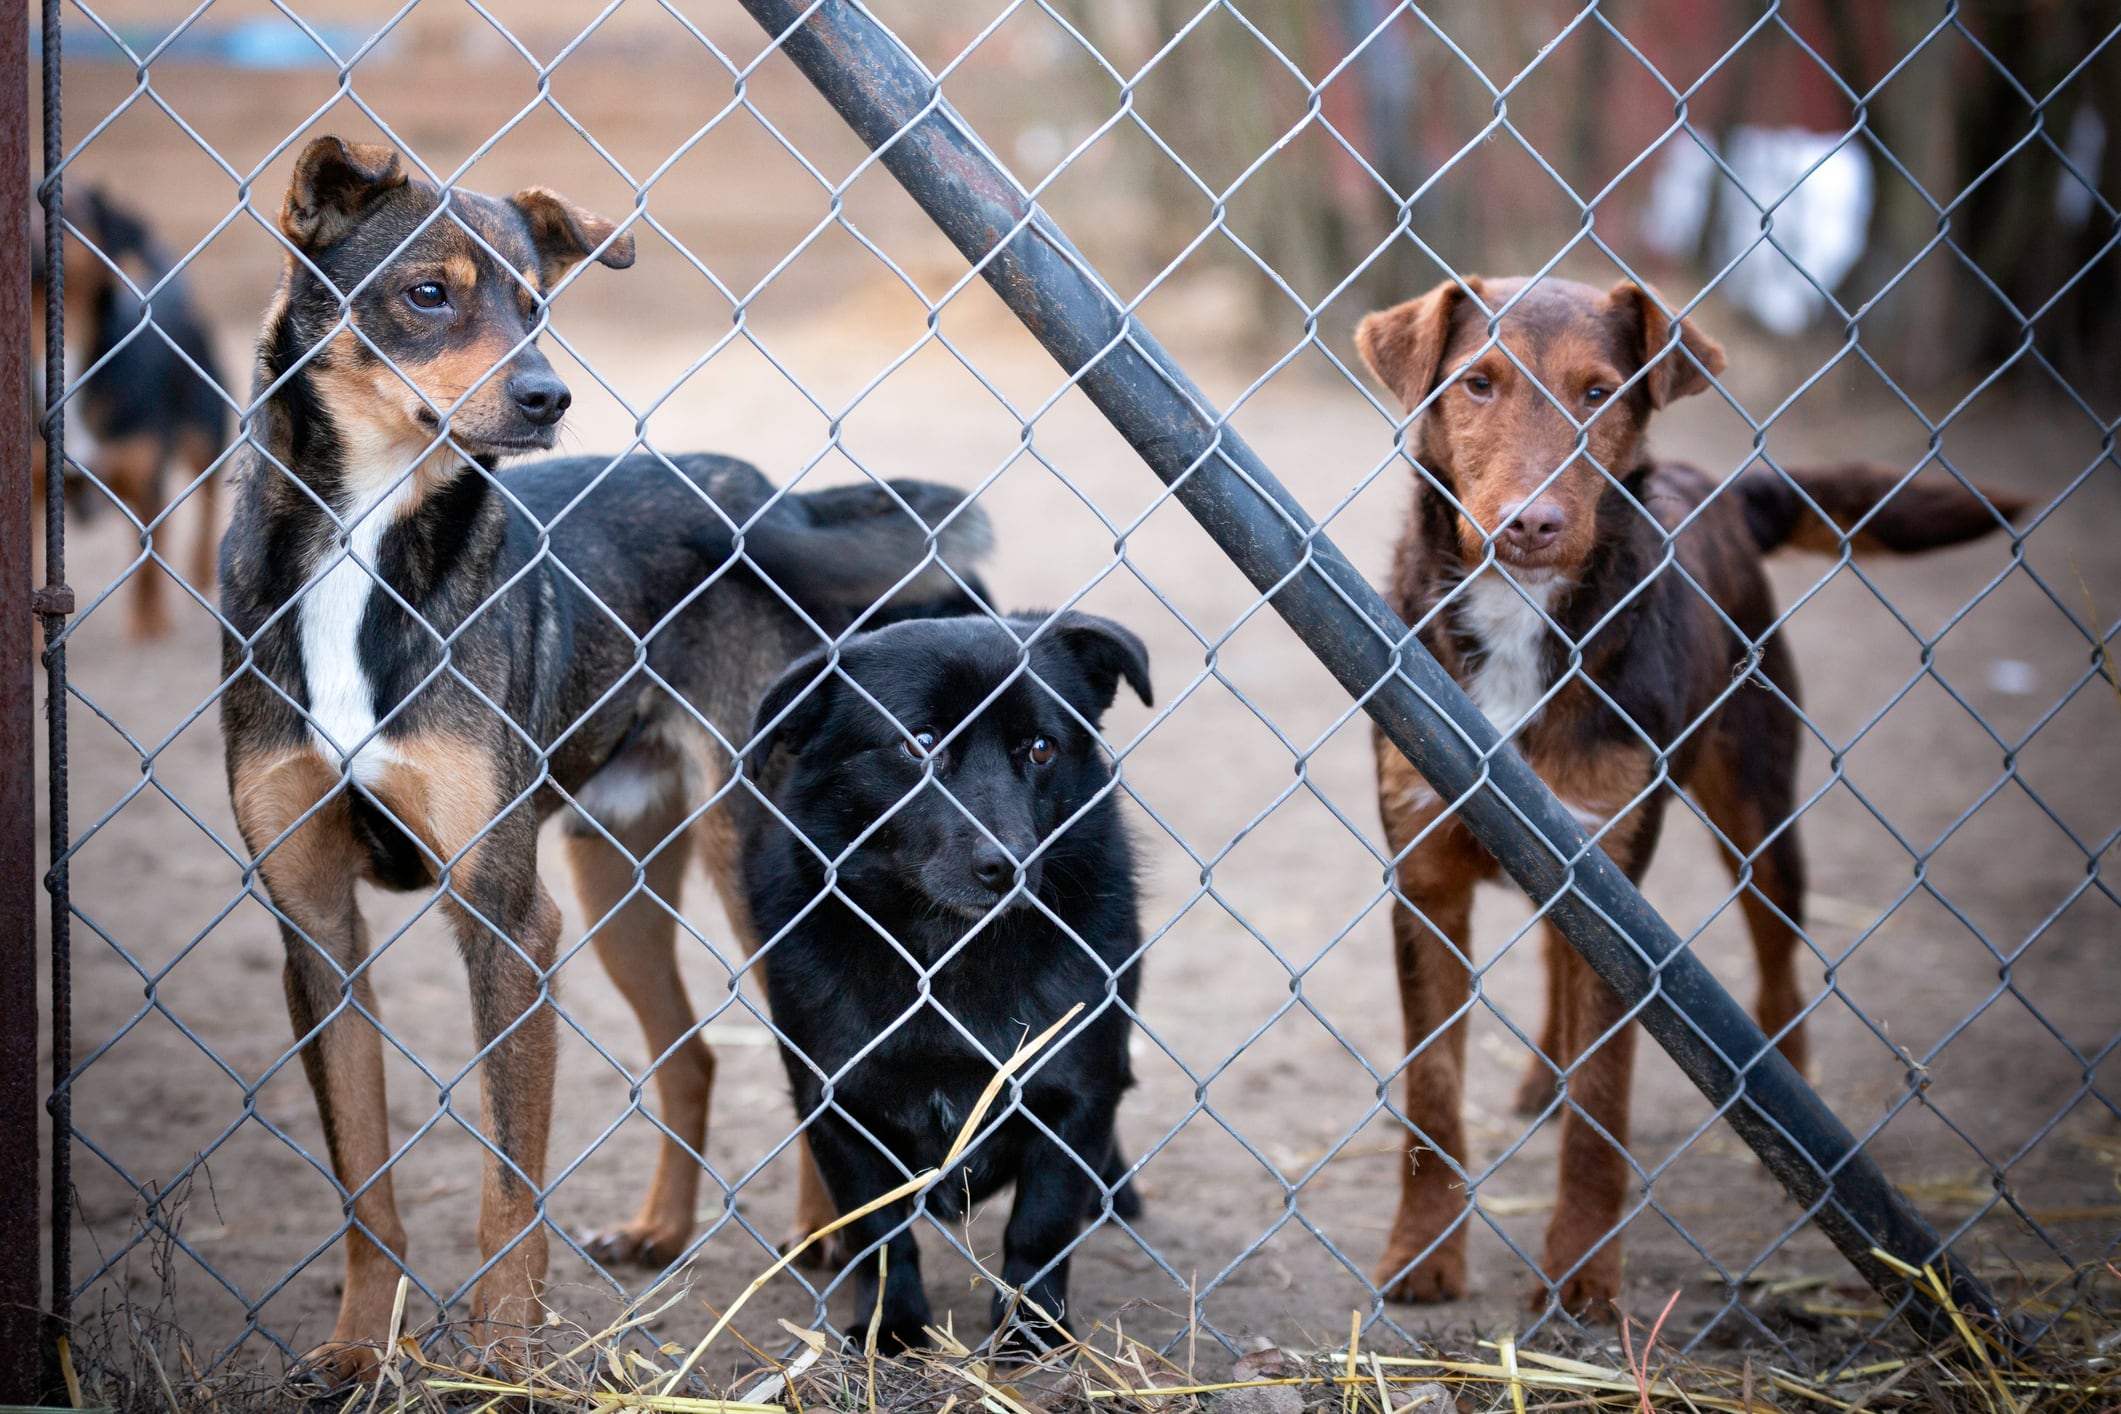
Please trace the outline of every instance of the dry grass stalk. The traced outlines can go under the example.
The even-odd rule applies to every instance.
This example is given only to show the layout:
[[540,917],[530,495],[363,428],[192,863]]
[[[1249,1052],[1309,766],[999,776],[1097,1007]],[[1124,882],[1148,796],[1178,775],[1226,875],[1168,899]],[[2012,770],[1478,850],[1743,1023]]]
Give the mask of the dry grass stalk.
[[[2026,1289],[2018,1309],[2047,1316],[2052,1328],[2037,1366],[2022,1359],[1954,1310],[1948,1348],[1900,1348],[1892,1358],[1845,1364],[1851,1345],[1799,1344],[1780,1365],[1744,1351],[1725,1363],[1659,1346],[1680,1297],[1669,1299],[1638,1350],[1624,1321],[1618,1351],[1585,1342],[1562,1349],[1529,1349],[1514,1338],[1388,1354],[1354,1311],[1344,1347],[1306,1352],[1273,1349],[1244,1357],[1227,1379],[1219,1343],[1203,1343],[1197,1299],[1183,1316],[1165,1311],[1170,1348],[1130,1336],[1121,1323],[1063,1330],[1060,1347],[1029,1363],[1004,1364],[962,1342],[948,1323],[930,1331],[934,1349],[888,1359],[868,1340],[782,1323],[796,1354],[779,1361],[732,1328],[736,1311],[788,1262],[785,1256],[749,1285],[696,1347],[656,1344],[648,1328],[690,1295],[680,1272],[632,1300],[594,1332],[550,1322],[540,1333],[551,1355],[519,1379],[472,1373],[432,1357],[442,1330],[406,1330],[410,1283],[401,1281],[383,1378],[320,1403],[260,1369],[199,1368],[176,1320],[169,1253],[150,1254],[164,1283],[158,1306],[118,1305],[81,1321],[65,1367],[75,1406],[192,1414],[261,1414],[302,1405],[339,1414],[474,1414],[517,1409],[569,1414],[1207,1414],[1242,1391],[1280,1390],[1283,1407],[1306,1414],[1430,1414],[1437,1386],[1477,1414],[1586,1410],[1620,1414],[1756,1414],[1807,1409],[1856,1414],[2080,1414],[2121,1409],[2121,1323],[2105,1289],[2090,1284],[2121,1272],[2090,1268],[2064,1273],[2056,1285],[2076,1287],[2074,1301],[2056,1302],[2056,1287]],[[963,1154],[1010,1077],[1073,1016],[1024,1046],[997,1074],[964,1126],[941,1171]],[[762,1366],[718,1390],[699,1371],[712,1343],[725,1331]],[[1767,1312],[1802,1312],[1803,1294],[1847,1279],[1828,1275],[1758,1285]],[[1914,1289],[1949,1309],[1948,1288],[1933,1268],[1901,1267]],[[173,1246],[178,1202],[164,1199],[164,1246]],[[880,1201],[894,1201],[933,1180],[931,1172]]]

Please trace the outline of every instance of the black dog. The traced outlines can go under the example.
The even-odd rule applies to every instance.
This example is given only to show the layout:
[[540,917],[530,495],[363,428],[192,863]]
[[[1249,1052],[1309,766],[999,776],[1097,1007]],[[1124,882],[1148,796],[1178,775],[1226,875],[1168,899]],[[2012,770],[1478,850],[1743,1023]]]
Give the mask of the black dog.
[[[818,1165],[839,1211],[848,1212],[940,1162],[1002,1060],[1080,1003],[1083,1015],[1020,1073],[1022,1107],[990,1120],[978,1142],[918,1200],[928,1214],[949,1221],[1011,1181],[1017,1184],[994,1311],[998,1337],[1020,1290],[1009,1344],[1048,1340],[1065,1309],[1068,1255],[1088,1215],[1139,1212],[1113,1133],[1117,1102],[1131,1080],[1128,1052],[1140,941],[1133,864],[1097,729],[1122,680],[1149,703],[1147,652],[1132,632],[1100,618],[1069,613],[998,621],[974,617],[903,622],[849,640],[833,673],[822,651],[794,664],[762,698],[750,766],[790,825],[759,820],[746,837],[745,875],[754,923],[767,950],[766,987],[786,1066]],[[842,1233],[856,1266],[857,1325],[877,1312],[877,1244],[889,1253],[878,1337],[886,1350],[922,1346],[930,1317],[907,1199],[857,1221]]]

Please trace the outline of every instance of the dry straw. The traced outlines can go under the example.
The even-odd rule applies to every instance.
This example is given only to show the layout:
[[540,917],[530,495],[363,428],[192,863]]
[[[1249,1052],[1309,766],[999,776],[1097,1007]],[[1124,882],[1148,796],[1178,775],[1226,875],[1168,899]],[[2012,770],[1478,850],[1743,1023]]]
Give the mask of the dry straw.
[[[382,1371],[376,1382],[319,1398],[314,1391],[255,1372],[200,1373],[176,1324],[132,1309],[110,1313],[84,1378],[65,1360],[66,1386],[75,1408],[239,1414],[304,1406],[337,1414],[464,1414],[525,1410],[570,1414],[1211,1414],[1226,1402],[1231,1414],[1497,1414],[1560,1410],[1748,1414],[1798,1410],[1906,1414],[2090,1414],[2121,1410],[2120,1329],[2095,1285],[2119,1270],[2072,1274],[2082,1295],[2036,1356],[2020,1355],[1956,1311],[1937,1272],[1875,1254],[1948,1312],[1956,1343],[1853,1366],[1823,1358],[1831,1376],[1810,1375],[1741,1352],[1734,1367],[1659,1348],[1678,1291],[1640,1339],[1623,1315],[1616,1351],[1587,1344],[1569,1353],[1529,1349],[1511,1336],[1472,1343],[1476,1354],[1392,1353],[1363,1348],[1364,1313],[1352,1310],[1345,1347],[1324,1351],[1267,1350],[1240,1359],[1230,1379],[1203,1377],[1196,1309],[1174,1359],[1114,1323],[1063,1333],[1060,1345],[1035,1361],[1002,1362],[963,1343],[949,1325],[929,1328],[932,1350],[879,1359],[872,1320],[858,1342],[781,1321],[796,1353],[784,1362],[732,1330],[736,1314],[798,1255],[861,1216],[919,1193],[963,1157],[1009,1081],[1079,1015],[1079,1006],[1016,1051],[994,1074],[941,1163],[797,1243],[757,1275],[693,1348],[648,1345],[645,1331],[690,1294],[676,1275],[632,1301],[618,1319],[591,1333],[552,1320],[541,1334],[547,1359],[509,1377],[438,1362],[424,1351],[436,1333],[403,1329],[409,1283],[401,1279]],[[759,1361],[760,1368],[718,1395],[700,1373],[708,1353],[726,1334]],[[1795,1281],[1770,1298],[1784,1301],[1833,1278]],[[186,1378],[174,1378],[162,1350],[178,1352]]]

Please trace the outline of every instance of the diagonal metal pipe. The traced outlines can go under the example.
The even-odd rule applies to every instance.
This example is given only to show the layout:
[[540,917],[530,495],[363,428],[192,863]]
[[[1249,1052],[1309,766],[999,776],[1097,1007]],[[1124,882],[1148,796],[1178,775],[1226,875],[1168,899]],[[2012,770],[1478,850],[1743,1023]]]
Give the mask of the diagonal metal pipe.
[[851,0],[740,0],[747,10],[915,200],[1328,669],[1445,799],[1464,797],[1458,815],[1530,898],[1551,902],[1549,917],[1680,1067],[1872,1286],[1926,1331],[1949,1331],[1944,1315],[1879,1253],[1945,1274],[1954,1303],[1994,1321],[1999,1336],[2014,1339],[1994,1298],[1893,1185],[1848,1130],[1603,851],[1589,847],[1581,827],[1301,507],[1081,256],[943,100],[933,76],[899,40]]

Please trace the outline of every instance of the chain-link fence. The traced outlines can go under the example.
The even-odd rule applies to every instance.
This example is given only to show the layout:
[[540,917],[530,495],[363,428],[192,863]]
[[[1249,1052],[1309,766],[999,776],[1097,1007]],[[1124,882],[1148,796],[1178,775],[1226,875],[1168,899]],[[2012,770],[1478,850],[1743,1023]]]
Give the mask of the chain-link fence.
[[[1005,1085],[973,1130],[1086,1200],[1026,1267],[1006,1196],[969,1204],[954,1170],[907,1210],[937,1317],[981,1337],[992,1291],[1067,1293],[1066,1320],[1237,1347],[1359,1327],[1372,1345],[1442,1327],[1564,1332],[1681,1296],[1668,1332],[1849,1352],[1923,1302],[1866,1252],[1950,1266],[1969,1309],[1997,1300],[2033,1341],[2104,1310],[2116,1251],[2112,850],[2117,836],[2112,298],[2120,226],[2105,154],[2120,17],[2094,7],[1549,5],[980,3],[337,5],[54,3],[45,8],[43,306],[54,1074],[52,1301],[76,1318],[166,1297],[200,1370],[451,1326],[474,1340],[557,1314],[594,1330],[650,1288],[646,1351],[720,1327],[779,1343],[775,1318],[861,1330],[890,1224],[747,1290],[788,1242],[942,1157],[873,1131],[894,1103],[949,1138],[985,1077],[1078,999],[1087,1018]],[[975,771],[981,719],[1021,709],[1051,725],[1009,746],[1080,761],[1068,812],[1012,834]],[[944,800],[942,866],[999,864],[977,908],[864,867]],[[888,686],[1003,635],[1009,651],[951,720],[910,720]],[[1080,992],[1021,1001],[981,945],[1038,935]],[[1114,1148],[1073,1152],[1050,1091],[1108,1093],[1131,1067]],[[1154,687],[1062,652],[1081,613],[1136,636]],[[882,751],[910,775],[850,827]],[[1467,906],[1496,859],[1528,892]],[[885,732],[855,756],[824,700]],[[562,472],[511,470],[558,426]],[[814,884],[775,915],[770,868]],[[1764,1040],[1713,980],[1763,1007]]]

